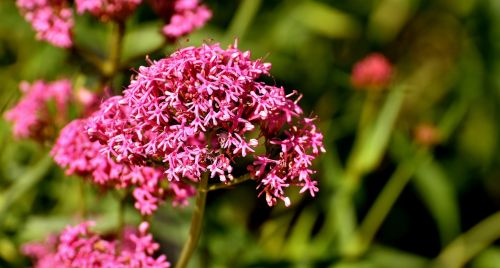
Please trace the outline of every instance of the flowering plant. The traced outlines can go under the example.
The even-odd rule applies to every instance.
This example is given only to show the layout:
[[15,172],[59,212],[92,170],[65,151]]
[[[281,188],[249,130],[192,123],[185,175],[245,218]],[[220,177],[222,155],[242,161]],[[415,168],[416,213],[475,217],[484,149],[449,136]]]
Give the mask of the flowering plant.
[[[144,218],[153,215],[166,198],[171,197],[174,205],[187,205],[190,197],[197,196],[189,236],[175,267],[185,267],[196,247],[200,235],[207,192],[228,187],[249,180],[257,182],[258,196],[263,195],[269,206],[275,206],[280,199],[288,207],[292,202],[285,189],[292,186],[300,187],[300,193],[308,192],[313,197],[319,189],[313,175],[312,162],[324,149],[322,135],[316,127],[314,116],[306,117],[298,104],[302,96],[296,90],[285,94],[285,89],[261,81],[270,75],[271,64],[261,59],[252,60],[250,52],[238,49],[236,42],[225,50],[218,44],[203,44],[179,49],[167,57],[157,60],[147,58],[148,66],[140,66],[123,92],[111,97],[112,79],[119,73],[120,53],[126,28],[125,22],[142,2],[129,0],[77,0],[74,4],[78,14],[89,13],[102,22],[112,22],[118,26],[109,59],[101,64],[101,82],[94,92],[82,89],[73,92],[72,83],[69,79],[48,83],[39,80],[31,86],[24,82],[20,87],[27,95],[5,117],[15,124],[14,132],[19,138],[36,137],[46,128],[61,130],[54,141],[55,134],[44,138],[49,142],[54,142],[50,154],[67,175],[77,175],[102,190],[119,192],[122,207],[130,195],[135,199],[134,206]],[[33,258],[35,267],[170,267],[164,255],[156,258],[152,255],[159,247],[147,232],[149,225],[148,219],[141,224],[138,231],[126,231],[122,214],[117,232],[118,240],[101,237],[88,229],[96,223],[89,221],[67,228],[58,235],[49,237],[45,245],[34,243],[25,245],[24,252]],[[63,0],[51,1],[18,0],[17,4],[21,12],[37,32],[37,38],[63,48],[76,47],[76,53],[83,53],[74,42],[74,21],[70,3]],[[154,11],[167,23],[161,30],[168,44],[202,26],[212,15],[209,9],[196,0],[154,1],[149,2]],[[79,101],[82,107],[71,122],[66,110],[68,105]],[[59,118],[53,120],[48,114],[48,101],[56,102],[55,113]],[[23,115],[27,109],[36,110],[35,114]],[[96,56],[84,54],[88,59]]]

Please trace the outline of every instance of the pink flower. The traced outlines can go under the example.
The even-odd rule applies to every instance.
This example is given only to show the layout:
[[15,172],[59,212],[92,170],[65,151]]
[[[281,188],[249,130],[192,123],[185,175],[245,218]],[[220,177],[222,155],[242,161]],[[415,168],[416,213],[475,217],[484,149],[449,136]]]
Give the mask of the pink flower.
[[126,229],[123,233],[123,240],[116,240],[102,237],[90,230],[90,227],[94,226],[94,222],[89,221],[81,223],[75,226],[69,226],[58,236],[50,236],[45,243],[30,243],[23,246],[23,253],[33,258],[35,268],[47,268],[72,267],[76,268],[97,267],[114,267],[123,268],[127,267],[154,268],[167,268],[171,266],[167,260],[165,255],[161,255],[156,258],[153,256],[159,248],[159,245],[153,241],[152,235],[148,233],[149,226],[147,222],[142,222],[138,230],[134,230]]
[[389,61],[381,54],[377,53],[373,53],[356,63],[353,69],[351,79],[353,86],[360,89],[365,89],[380,90],[385,88],[389,83],[391,79],[392,73],[392,67]]
[[[211,178],[224,182],[229,182],[234,179],[233,168],[244,163],[254,179],[259,181],[259,189],[266,194],[269,205],[274,205],[279,198],[289,204],[284,189],[290,186],[298,186],[313,195],[319,190],[311,176],[315,172],[310,169],[313,159],[323,150],[322,135],[313,123],[313,119],[304,118],[296,100],[291,99],[296,93],[286,95],[283,88],[267,85],[257,80],[264,75],[268,75],[271,65],[260,60],[250,60],[250,52],[239,51],[235,45],[224,50],[217,44],[181,49],[167,58],[152,62],[149,67],[140,67],[138,73],[124,93],[122,98],[102,106],[99,112],[90,120],[88,132],[92,138],[100,141],[104,147],[104,151],[118,161],[132,165],[163,165],[169,181],[181,181],[187,179],[197,182],[203,173],[208,173]],[[255,156],[257,146],[265,146],[265,153]],[[138,194],[147,199],[146,195]]]
[[212,16],[212,12],[205,5],[201,5],[198,0],[173,0],[169,1],[159,0],[151,0],[151,4],[153,8],[167,23],[163,28],[163,32],[168,39],[173,41],[192,32],[197,29],[202,28]]
[[[136,201],[135,206],[142,214],[151,214],[157,209],[159,204],[168,196],[172,196],[174,205],[186,203],[186,199],[194,195],[194,190],[187,189],[193,187],[185,185],[181,182],[171,182],[163,185],[166,179],[162,168],[143,167],[121,163],[117,163],[107,155],[101,152],[103,148],[99,142],[90,140],[86,131],[87,123],[87,119],[78,119],[71,122],[61,130],[60,134],[51,152],[56,163],[65,169],[66,174],[70,175],[75,174],[86,177],[93,183],[105,188],[134,188],[133,195]],[[186,189],[184,193],[177,189]]]
[[[55,125],[57,120],[62,121],[66,116],[68,103],[71,97],[71,84],[69,80],[61,80],[49,83],[40,80],[32,83],[24,82],[20,83],[20,89],[24,95],[17,105],[5,113],[5,118],[14,124],[13,128],[14,136],[18,138],[29,138],[45,139],[47,128]],[[49,106],[52,101],[55,103],[56,114],[51,114]]]
[[32,24],[32,26],[37,33],[36,37],[40,40],[44,40],[58,47],[68,48],[72,46],[72,39],[71,32],[74,22],[72,12],[66,0],[17,0],[16,2],[18,7],[26,20]]
[[125,20],[129,15],[133,13],[142,0],[75,0],[76,8],[78,13],[81,14],[88,12],[104,21],[111,20],[117,20],[115,21]]

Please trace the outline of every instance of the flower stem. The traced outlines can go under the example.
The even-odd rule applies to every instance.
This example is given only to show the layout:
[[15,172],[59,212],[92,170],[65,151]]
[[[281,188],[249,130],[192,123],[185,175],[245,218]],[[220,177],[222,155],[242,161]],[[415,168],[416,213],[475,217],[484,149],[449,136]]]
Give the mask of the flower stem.
[[119,197],[119,202],[118,220],[117,218],[118,224],[118,230],[120,237],[122,237],[125,224],[125,211],[127,194],[125,192],[125,194]]
[[208,191],[210,191],[228,188],[233,186],[244,182],[251,179],[251,175],[248,173],[232,180],[226,183],[223,182],[214,184],[209,186],[208,189]]
[[113,26],[115,27],[112,34],[111,38],[111,45],[109,53],[109,57],[105,64],[104,63],[103,73],[105,77],[108,81],[114,76],[119,68],[120,64],[120,57],[122,52],[124,35],[125,35],[125,21],[119,21]]
[[175,267],[178,268],[185,268],[189,262],[193,253],[197,246],[200,236],[202,225],[205,207],[208,190],[208,183],[209,175],[208,173],[204,173],[198,186],[198,191],[196,199],[195,207],[191,222],[190,230],[188,239],[185,244],[183,248],[179,259]]
[[80,180],[79,186],[80,194],[80,212],[83,219],[84,219],[87,217],[88,211],[87,213],[86,199],[85,182],[84,180]]
[[118,202],[118,206],[117,225],[117,232],[120,243],[118,245],[118,249],[119,253],[122,249],[122,247],[125,237],[124,238],[125,219],[125,212],[127,196],[127,191],[122,194],[118,192],[118,199],[117,197]]
[[357,234],[353,237],[348,245],[348,254],[352,257],[357,257],[363,254],[368,248],[377,232],[393,206],[397,199],[416,171],[425,161],[430,161],[425,156],[425,150],[421,149],[410,159],[400,164],[384,187],[382,191],[378,196],[376,200],[359,227]]

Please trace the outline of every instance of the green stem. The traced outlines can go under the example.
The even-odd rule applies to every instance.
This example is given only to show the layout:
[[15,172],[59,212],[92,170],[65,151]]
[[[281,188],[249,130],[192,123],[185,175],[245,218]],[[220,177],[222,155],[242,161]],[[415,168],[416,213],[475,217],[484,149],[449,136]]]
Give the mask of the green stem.
[[391,89],[381,108],[378,108],[379,97],[375,95],[366,98],[363,110],[362,121],[352,150],[348,158],[346,169],[341,179],[339,187],[336,192],[332,197],[331,206],[327,222],[335,226],[335,232],[331,235],[337,235],[338,239],[338,247],[343,255],[350,256],[352,248],[352,242],[355,237],[357,221],[353,201],[353,196],[359,187],[362,177],[375,169],[382,158],[385,152],[404,98],[403,90],[402,86],[398,86]]
[[179,259],[175,267],[178,268],[182,268],[186,267],[190,260],[193,253],[197,246],[200,237],[202,225],[208,190],[208,185],[209,173],[204,173],[198,186],[198,191],[195,206],[194,213],[192,217],[189,235],[188,239],[185,244],[183,248]]
[[95,53],[84,47],[77,44],[75,44],[72,48],[73,53],[80,57],[89,63],[95,66],[99,71],[99,72],[103,72],[103,71],[105,67],[105,63],[101,57],[100,57]]
[[125,215],[126,201],[128,193],[129,192],[125,192],[123,193],[117,192],[118,205],[117,226],[117,230],[118,238],[120,242],[118,245],[118,252],[120,252],[121,251],[124,240],[125,217]]
[[251,179],[251,175],[249,174],[245,174],[226,183],[219,183],[211,185],[208,187],[208,191],[212,191],[215,190],[228,188],[233,186],[244,182]]
[[81,179],[80,180],[79,186],[80,192],[80,210],[83,219],[86,219],[88,213],[87,211],[86,200],[85,196],[86,197],[85,181]]
[[118,231],[120,235],[120,237],[122,237],[125,224],[125,211],[127,194],[126,193],[119,197],[119,199],[118,224]]
[[365,97],[366,98],[363,104],[358,127],[358,134],[363,135],[367,130],[367,126],[372,125],[375,120],[378,112],[380,108],[380,102],[383,96],[380,92],[376,91],[369,91]]
[[113,26],[115,27],[112,34],[111,45],[109,53],[109,57],[104,65],[103,72],[105,78],[108,81],[115,75],[120,66],[120,59],[122,52],[124,35],[125,35],[125,21],[119,21]]
[[417,155],[408,161],[400,164],[380,193],[361,224],[356,236],[352,240],[349,246],[349,256],[358,256],[364,253],[370,244],[381,225],[404,188],[408,183],[418,167],[420,167],[426,158],[423,150],[417,152]]

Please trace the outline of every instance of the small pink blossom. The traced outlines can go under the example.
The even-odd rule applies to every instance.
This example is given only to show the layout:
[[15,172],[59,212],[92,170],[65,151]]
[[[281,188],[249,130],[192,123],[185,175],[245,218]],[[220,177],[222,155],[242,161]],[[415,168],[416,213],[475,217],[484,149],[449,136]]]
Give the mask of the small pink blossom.
[[[167,58],[151,62],[149,67],[141,67],[122,97],[112,103],[104,104],[94,117],[89,120],[88,134],[101,142],[106,153],[118,161],[132,165],[164,165],[166,178],[172,182],[191,180],[197,183],[203,173],[208,173],[212,179],[227,183],[234,179],[233,169],[245,158],[246,167],[254,179],[258,181],[261,194],[266,194],[269,205],[275,205],[278,198],[287,204],[291,203],[284,190],[290,186],[301,186],[301,192],[307,192],[313,195],[318,191],[317,182],[312,179],[312,160],[324,150],[322,143],[323,137],[314,124],[314,119],[305,118],[297,103],[300,98],[296,92],[287,95],[282,87],[271,86],[257,80],[262,76],[268,75],[271,65],[260,60],[251,60],[249,51],[239,51],[235,45],[224,50],[217,44],[181,49]],[[255,155],[257,146],[265,146],[264,154]],[[146,200],[155,200],[138,190],[137,195]]]
[[114,20],[118,21],[123,20],[134,12],[137,7],[143,0],[75,0],[76,8],[78,13],[81,14],[88,12],[104,21],[110,20]]
[[153,241],[152,235],[148,232],[149,224],[145,222],[141,223],[138,230],[124,229],[122,241],[103,237],[93,232],[90,227],[94,226],[94,222],[88,221],[79,224],[75,226],[69,226],[61,232],[60,236],[51,236],[43,243],[29,243],[24,245],[22,249],[23,253],[33,259],[34,267],[39,268],[53,268],[72,267],[76,268],[99,267],[109,267],[124,268],[128,267],[149,268],[166,268],[171,267],[165,255],[161,255],[155,258],[153,256],[159,248],[159,245]]
[[[5,113],[5,118],[14,124],[13,129],[14,136],[18,138],[33,138],[44,139],[46,128],[54,125],[66,117],[68,103],[71,97],[71,84],[69,80],[60,80],[49,83],[39,80],[30,84],[27,82],[20,83],[20,89],[23,94],[22,99],[12,108]],[[49,107],[52,101],[55,104],[56,114],[51,114]]]
[[361,89],[368,89],[377,90],[384,89],[389,83],[391,79],[392,73],[392,67],[390,63],[384,55],[377,53],[373,53],[356,63],[352,71],[351,81],[354,87]]
[[72,12],[66,0],[18,0],[15,2],[27,21],[31,23],[37,34],[36,35],[37,39],[46,41],[58,47],[68,48],[72,46],[72,36],[71,31],[73,27],[74,23]]

